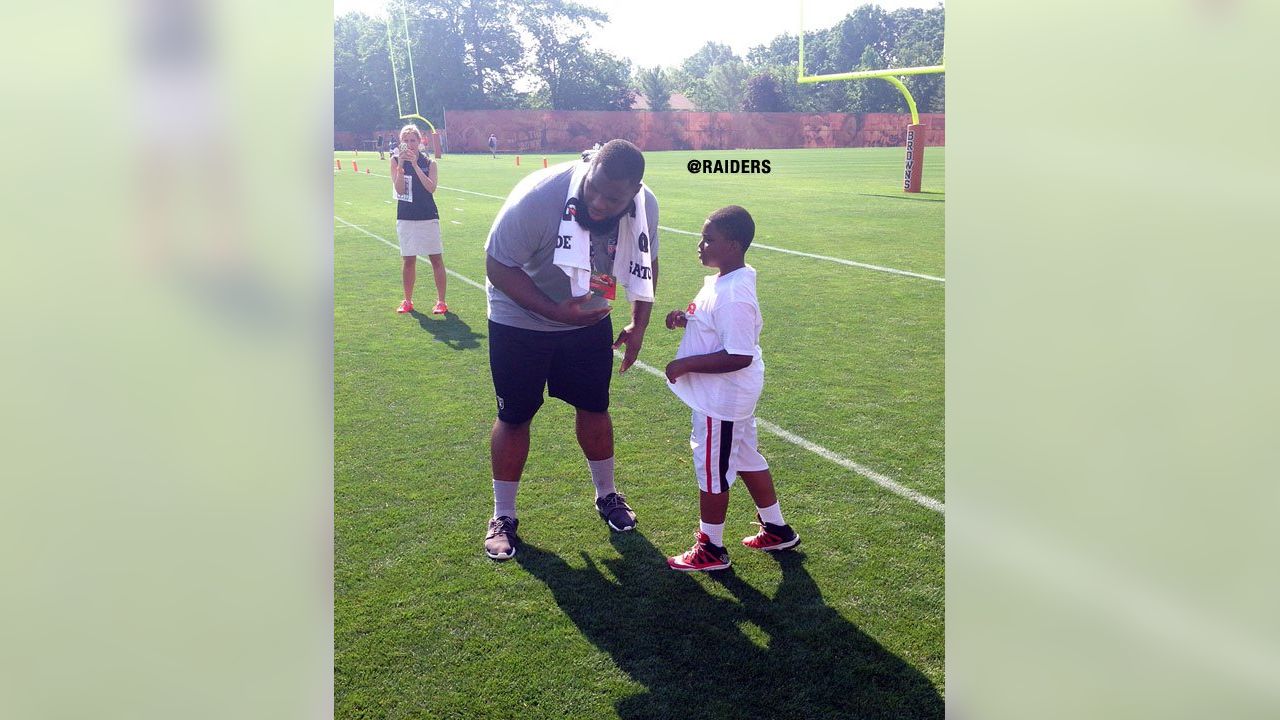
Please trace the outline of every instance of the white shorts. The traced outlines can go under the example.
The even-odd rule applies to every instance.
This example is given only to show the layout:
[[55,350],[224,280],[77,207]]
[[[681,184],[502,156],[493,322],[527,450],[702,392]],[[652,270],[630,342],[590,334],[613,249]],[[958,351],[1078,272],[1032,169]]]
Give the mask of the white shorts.
[[439,220],[398,220],[396,226],[401,255],[405,257],[410,256],[422,256],[442,254],[442,240]]
[[692,416],[692,432],[690,441],[696,478],[701,491],[715,494],[727,492],[734,482],[739,472],[763,471],[768,469],[767,460],[757,451],[757,436],[756,421],[754,417],[736,421],[721,420],[693,411]]

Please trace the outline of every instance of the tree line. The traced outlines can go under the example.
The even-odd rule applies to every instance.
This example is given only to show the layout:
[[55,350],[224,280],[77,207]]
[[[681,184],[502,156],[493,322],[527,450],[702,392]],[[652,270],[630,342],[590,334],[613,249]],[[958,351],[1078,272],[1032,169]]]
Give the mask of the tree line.
[[[394,0],[390,29],[393,52],[388,52],[388,23],[383,19],[352,12],[334,19],[334,127],[363,133],[385,127],[398,117],[390,59],[395,56],[405,114],[412,112],[413,98],[404,47],[411,47],[420,114],[438,122],[446,108],[486,109],[629,110],[641,92],[655,111],[669,109],[672,93],[685,94],[700,111],[906,112],[900,92],[883,80],[797,84],[798,35],[784,33],[738,57],[727,44],[710,41],[676,66],[633,69],[631,61],[588,46],[586,37],[609,21],[607,13],[584,4],[559,0],[403,0],[404,22],[400,21],[401,0]],[[938,64],[943,61],[944,7],[887,10],[867,3],[829,28],[805,32],[807,75]],[[921,112],[944,112],[945,86],[942,74],[904,77]]]

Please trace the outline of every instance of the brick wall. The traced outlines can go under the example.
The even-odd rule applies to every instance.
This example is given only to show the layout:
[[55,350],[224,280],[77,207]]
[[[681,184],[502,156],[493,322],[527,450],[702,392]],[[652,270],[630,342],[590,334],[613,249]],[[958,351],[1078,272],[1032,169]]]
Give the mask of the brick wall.
[[[504,110],[446,111],[447,147],[448,152],[486,152],[489,133],[496,133],[500,153],[575,152],[588,148],[598,141],[622,137],[649,151],[674,150],[903,146],[910,117],[905,114],[646,112]],[[925,113],[919,117],[926,128],[925,145],[945,145],[945,115]]]

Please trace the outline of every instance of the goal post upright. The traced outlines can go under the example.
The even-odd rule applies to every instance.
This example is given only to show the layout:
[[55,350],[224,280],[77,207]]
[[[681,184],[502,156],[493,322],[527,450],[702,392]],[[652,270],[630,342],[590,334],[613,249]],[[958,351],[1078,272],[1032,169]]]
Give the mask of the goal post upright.
[[800,0],[800,26],[798,42],[799,56],[797,82],[801,84],[811,84],[820,82],[877,79],[885,80],[899,90],[907,104],[912,121],[907,129],[903,191],[908,192],[920,192],[925,143],[924,138],[925,127],[920,123],[916,101],[899,77],[945,73],[945,64],[938,65],[814,75],[805,75],[805,37],[803,7],[805,2]]
[[431,121],[421,115],[416,85],[417,86],[412,57],[412,48],[407,21],[407,11],[405,7],[405,1],[401,0],[400,5],[405,42],[405,50],[409,72],[409,79],[414,101],[414,112],[405,114],[400,97],[400,87],[394,54],[392,50],[393,42],[391,26],[392,19],[389,7],[387,21],[388,58],[393,77],[393,90],[395,94],[398,115],[400,120],[419,120],[426,124],[430,131],[430,140],[435,158],[439,159],[442,155],[442,146],[437,129]]

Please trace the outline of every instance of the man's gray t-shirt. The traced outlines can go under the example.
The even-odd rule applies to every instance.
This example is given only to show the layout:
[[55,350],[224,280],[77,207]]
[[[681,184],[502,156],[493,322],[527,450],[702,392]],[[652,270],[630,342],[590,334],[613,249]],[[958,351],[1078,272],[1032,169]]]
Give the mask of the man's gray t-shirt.
[[[496,217],[485,246],[487,254],[503,265],[522,268],[533,280],[536,286],[553,301],[558,303],[570,298],[569,279],[562,270],[553,264],[555,243],[569,190],[569,185],[574,163],[565,163],[532,173],[515,186]],[[581,327],[553,321],[520,306],[486,280],[489,319],[500,324],[538,331],[563,331]],[[612,274],[612,258],[607,251],[609,241],[617,238],[617,225],[609,235],[591,234],[593,270]],[[658,257],[658,205],[655,195],[645,186],[644,191],[651,256],[656,264]],[[609,302],[600,297],[594,297],[583,306],[588,309],[603,307]]]

